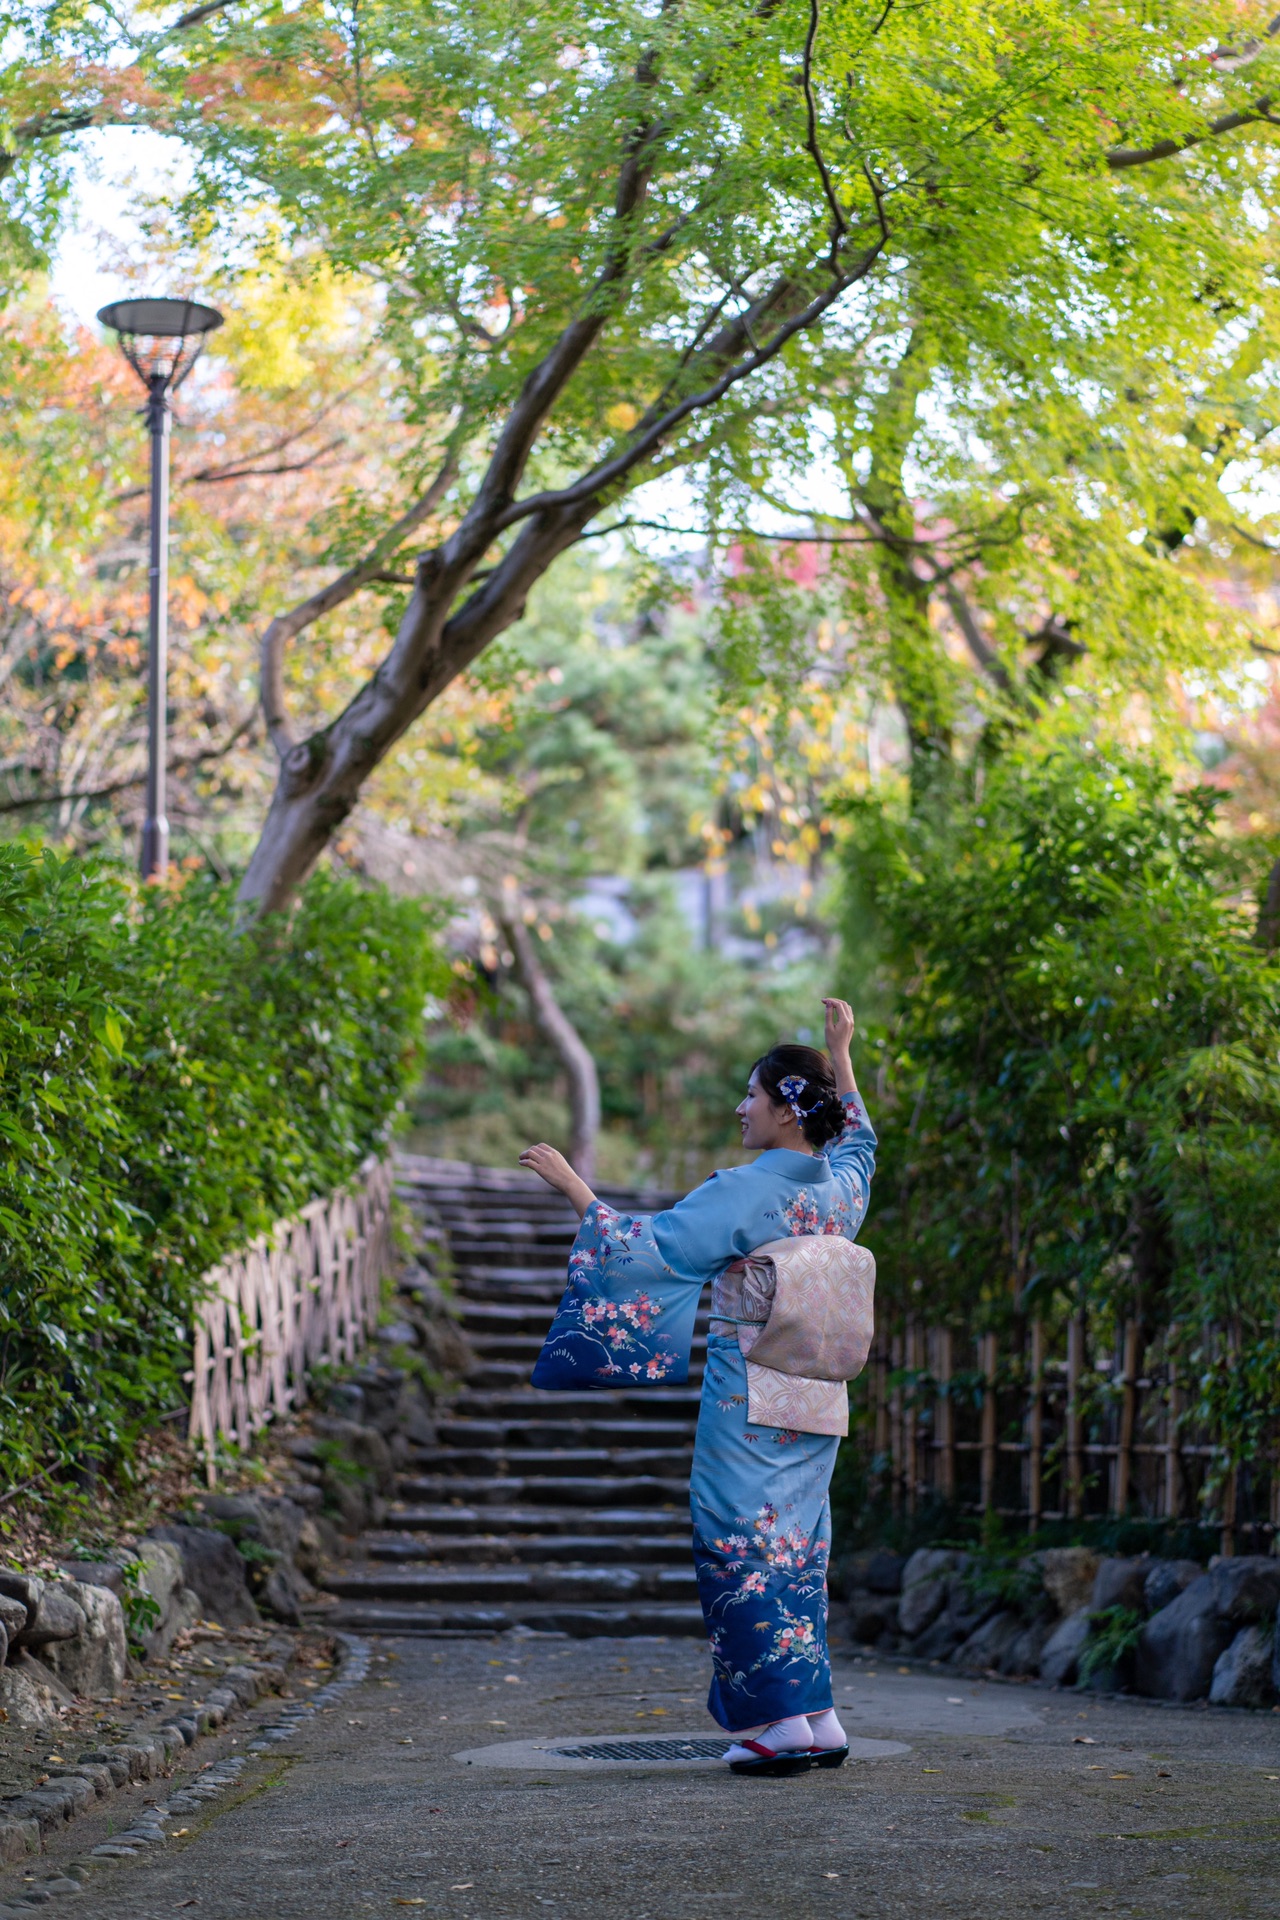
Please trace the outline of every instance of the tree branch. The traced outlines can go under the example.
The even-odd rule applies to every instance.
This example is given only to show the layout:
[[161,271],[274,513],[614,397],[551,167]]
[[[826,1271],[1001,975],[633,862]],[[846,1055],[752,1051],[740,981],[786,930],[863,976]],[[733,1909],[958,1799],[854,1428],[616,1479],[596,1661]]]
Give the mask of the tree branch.
[[1108,151],[1104,156],[1108,167],[1114,172],[1145,165],[1174,156],[1210,139],[1249,124],[1260,121],[1276,124],[1272,119],[1274,97],[1269,94],[1260,97],[1249,108],[1225,113],[1208,124],[1202,131],[1163,139],[1144,149],[1118,148]]
[[260,651],[260,700],[269,739],[283,757],[296,743],[287,715],[283,676],[284,649],[292,638],[379,577],[386,559],[431,514],[457,474],[457,459],[452,450],[424,494],[357,563],[319,592],[271,621],[263,636]]
[[840,248],[848,232],[847,219],[836,194],[818,141],[817,118],[812,86],[812,58],[819,25],[819,0],[810,0],[809,19],[802,60],[802,83],[806,108],[806,147],[814,162],[832,218],[831,250],[827,260],[832,274],[838,270],[838,259]]
[[[67,803],[108,798],[125,791],[145,785],[148,773],[144,770],[135,775],[124,777],[95,788],[29,795],[0,801],[0,815]],[[194,753],[171,757],[166,764],[168,773],[179,773],[225,757],[254,726],[257,710],[251,709],[224,742]]]
[[1003,663],[984,635],[971,606],[952,578],[946,582],[943,589],[947,603],[977,664],[999,690],[1012,699],[1015,691],[1009,675]]
[[[717,403],[733,387],[772,361],[791,339],[815,323],[842,293],[866,275],[888,240],[886,229],[874,245],[867,248],[850,270],[833,278],[826,287],[780,325],[772,338],[728,368],[710,386],[687,396],[640,430],[633,443],[610,461],[603,462],[570,488],[545,491],[514,503],[498,516],[495,532],[547,509],[570,508],[606,492],[646,459],[686,417]],[[779,281],[752,311],[757,314],[762,306],[773,307],[798,291],[796,281]],[[752,316],[745,314],[726,332],[744,334]],[[713,362],[724,359],[714,340],[704,352]]]

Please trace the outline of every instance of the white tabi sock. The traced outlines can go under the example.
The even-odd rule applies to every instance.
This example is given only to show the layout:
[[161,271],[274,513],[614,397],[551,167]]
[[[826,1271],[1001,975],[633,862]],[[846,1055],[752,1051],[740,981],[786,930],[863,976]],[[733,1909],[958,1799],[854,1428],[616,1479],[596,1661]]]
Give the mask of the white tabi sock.
[[[771,1723],[750,1737],[775,1753],[803,1752],[813,1744],[809,1720],[802,1714]],[[727,1761],[758,1759],[762,1757],[736,1742],[726,1750],[723,1758]]]
[[814,1746],[827,1750],[839,1748],[847,1744],[847,1737],[833,1707],[820,1713],[808,1715],[808,1721]]

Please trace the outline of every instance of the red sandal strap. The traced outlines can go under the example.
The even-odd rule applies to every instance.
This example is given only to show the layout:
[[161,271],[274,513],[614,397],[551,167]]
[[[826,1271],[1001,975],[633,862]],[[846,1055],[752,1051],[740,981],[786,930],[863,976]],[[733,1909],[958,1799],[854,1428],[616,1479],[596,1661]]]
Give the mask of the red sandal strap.
[[753,1739],[748,1739],[737,1742],[759,1756],[765,1758],[773,1758],[782,1757],[778,1750],[770,1748]]

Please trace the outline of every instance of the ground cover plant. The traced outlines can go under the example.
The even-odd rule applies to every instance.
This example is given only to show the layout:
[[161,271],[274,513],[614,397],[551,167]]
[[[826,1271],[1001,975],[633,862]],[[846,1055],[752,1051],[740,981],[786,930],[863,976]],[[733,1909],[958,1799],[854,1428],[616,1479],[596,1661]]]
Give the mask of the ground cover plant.
[[101,864],[0,846],[0,1484],[11,1493],[125,1454],[145,1421],[182,1404],[192,1302],[205,1269],[256,1232],[349,1177],[367,1154],[386,1146],[405,1085],[416,1070],[425,994],[442,980],[429,918],[422,906],[318,874],[288,924],[250,937],[236,931],[231,891],[208,877],[146,890]]

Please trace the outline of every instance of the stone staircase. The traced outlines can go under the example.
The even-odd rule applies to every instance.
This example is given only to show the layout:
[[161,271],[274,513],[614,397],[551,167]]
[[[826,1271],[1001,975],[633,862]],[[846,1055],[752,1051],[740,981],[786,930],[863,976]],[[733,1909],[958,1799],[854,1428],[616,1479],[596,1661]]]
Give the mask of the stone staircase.
[[[699,1321],[689,1387],[547,1395],[530,1387],[528,1378],[565,1282],[568,1253],[578,1224],[571,1208],[532,1175],[404,1155],[400,1161],[399,1191],[418,1220],[423,1262],[449,1273],[478,1365],[440,1415],[435,1445],[414,1448],[385,1528],[362,1537],[360,1558],[330,1573],[324,1585],[341,1599],[326,1622],[358,1629],[450,1635],[520,1628],[587,1635],[702,1634],[690,1556],[687,1491],[705,1336],[705,1315]],[[653,1211],[672,1202],[670,1193],[603,1191],[601,1196],[624,1210]]]

